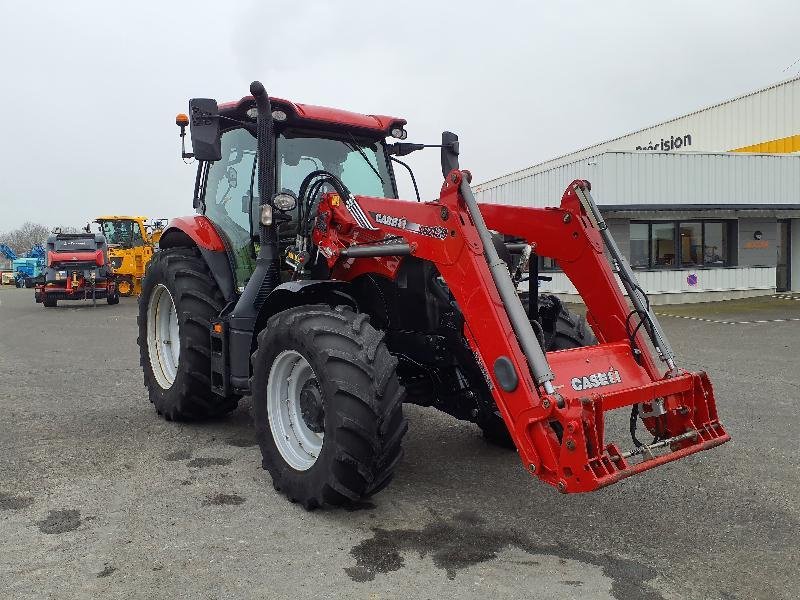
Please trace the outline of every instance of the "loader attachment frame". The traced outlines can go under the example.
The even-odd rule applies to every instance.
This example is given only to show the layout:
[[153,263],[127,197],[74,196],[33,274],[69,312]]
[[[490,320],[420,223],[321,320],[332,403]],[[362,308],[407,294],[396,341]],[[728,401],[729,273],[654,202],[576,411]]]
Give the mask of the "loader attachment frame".
[[[677,369],[673,352],[630,268],[626,265],[589,194],[589,182],[575,181],[564,191],[560,207],[544,209],[477,204],[463,172],[455,168],[447,174],[438,201],[421,204],[389,199],[354,196],[344,201],[334,194],[321,202],[313,238],[332,270],[332,279],[352,280],[361,274],[376,273],[392,279],[397,273],[402,256],[411,255],[434,263],[464,317],[464,335],[527,470],[562,492],[589,492],[663,463],[724,443],[730,439],[718,419],[712,387],[705,373],[692,373]],[[586,303],[588,320],[600,344],[545,354],[529,322],[520,322],[524,311],[516,293],[509,294],[510,275],[487,238],[490,229],[525,240],[537,255],[556,259]],[[635,406],[654,441],[625,451],[605,437],[605,412]],[[615,271],[631,295],[632,308],[620,289]],[[651,352],[645,333],[656,350]],[[663,373],[659,356],[667,365]]]

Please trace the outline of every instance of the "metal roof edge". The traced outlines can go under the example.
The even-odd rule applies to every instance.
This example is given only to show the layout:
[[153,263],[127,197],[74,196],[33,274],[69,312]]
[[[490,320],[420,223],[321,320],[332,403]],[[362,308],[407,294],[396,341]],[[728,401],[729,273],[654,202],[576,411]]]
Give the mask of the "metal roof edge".
[[504,178],[521,175],[503,183],[514,181],[533,173],[529,172],[548,163],[558,161],[571,155],[586,151],[599,146],[620,140],[629,136],[671,123],[680,119],[722,106],[793,82],[800,79],[800,75],[771,84],[765,87],[742,94],[726,100],[660,122],[655,124],[638,129],[604,141],[598,142],[582,148],[552,158],[519,170],[508,173],[480,183],[475,187],[491,184]]

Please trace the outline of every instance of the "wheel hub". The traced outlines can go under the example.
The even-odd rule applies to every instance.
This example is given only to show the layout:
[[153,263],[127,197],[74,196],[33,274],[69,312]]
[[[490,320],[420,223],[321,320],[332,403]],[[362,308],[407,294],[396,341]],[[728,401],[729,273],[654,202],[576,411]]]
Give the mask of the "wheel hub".
[[273,439],[282,456],[291,467],[299,471],[307,470],[313,466],[322,450],[324,435],[324,420],[323,395],[316,376],[309,362],[296,350],[284,350],[276,356],[268,374],[267,387],[267,412]]
[[315,378],[307,380],[301,389],[299,401],[302,419],[311,431],[315,433],[322,433],[324,430],[324,410],[321,391],[318,382]]

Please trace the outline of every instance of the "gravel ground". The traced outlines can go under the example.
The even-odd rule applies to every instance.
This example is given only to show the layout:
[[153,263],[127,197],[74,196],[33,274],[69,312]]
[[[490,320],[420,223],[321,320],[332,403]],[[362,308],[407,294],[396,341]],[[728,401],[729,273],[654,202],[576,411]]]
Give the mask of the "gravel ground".
[[[410,430],[405,442],[406,456],[392,484],[370,502],[352,509],[306,512],[274,492],[255,446],[248,400],[228,419],[196,426],[160,421],[145,397],[135,342],[135,301],[125,298],[119,306],[72,304],[46,310],[33,302],[31,290],[0,289],[0,557],[0,596],[11,598],[555,598],[722,598],[796,598],[800,593],[800,451],[797,444],[800,322],[730,325],[667,317],[662,320],[685,367],[708,370],[714,384],[721,417],[735,441],[588,495],[562,495],[525,474],[515,454],[485,445],[475,428],[429,409],[409,407]],[[800,318],[800,302],[787,301],[780,309],[757,313]],[[703,318],[714,318],[715,307],[703,306]],[[687,316],[699,308],[678,307]]]

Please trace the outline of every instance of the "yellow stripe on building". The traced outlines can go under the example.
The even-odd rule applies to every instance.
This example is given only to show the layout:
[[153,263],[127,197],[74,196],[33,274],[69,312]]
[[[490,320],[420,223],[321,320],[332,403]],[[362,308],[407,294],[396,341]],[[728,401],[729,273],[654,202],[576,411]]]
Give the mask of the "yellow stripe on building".
[[778,154],[787,153],[800,152],[800,134],[760,143],[731,150],[730,152],[759,153],[773,153]]

